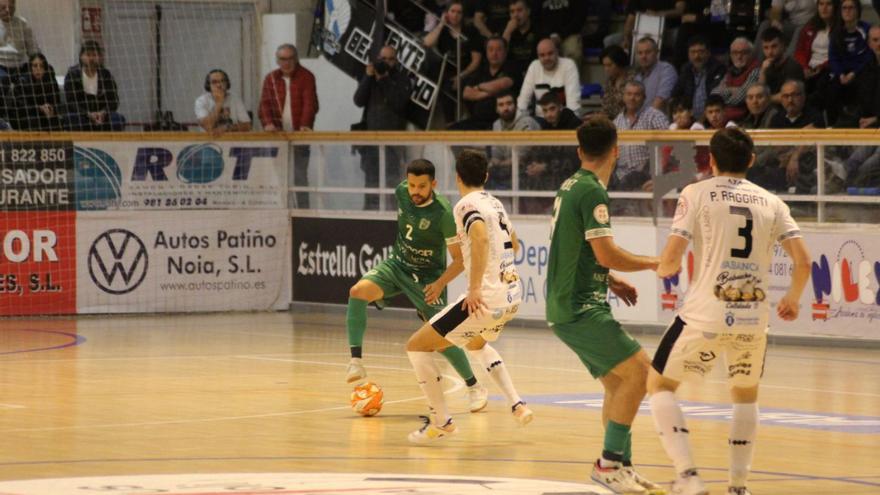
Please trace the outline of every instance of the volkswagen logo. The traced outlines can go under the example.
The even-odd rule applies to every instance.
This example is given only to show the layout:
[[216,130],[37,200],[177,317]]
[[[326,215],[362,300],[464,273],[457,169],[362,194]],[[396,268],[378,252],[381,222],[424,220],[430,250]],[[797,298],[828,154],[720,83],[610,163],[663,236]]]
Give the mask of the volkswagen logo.
[[113,229],[105,232],[96,238],[89,249],[88,266],[91,279],[101,290],[110,294],[119,295],[129,293],[138,287],[143,281],[146,275],[148,267],[148,254],[145,244],[133,233],[124,229]]

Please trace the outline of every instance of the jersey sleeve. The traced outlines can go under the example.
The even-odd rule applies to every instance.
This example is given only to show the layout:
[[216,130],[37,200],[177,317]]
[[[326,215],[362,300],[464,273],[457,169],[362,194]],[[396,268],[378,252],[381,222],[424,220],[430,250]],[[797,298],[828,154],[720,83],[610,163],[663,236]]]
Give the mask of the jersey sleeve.
[[789,206],[782,201],[778,199],[775,218],[773,236],[776,241],[781,243],[790,238],[802,237],[799,227],[791,215]]
[[675,235],[683,238],[689,241],[693,239],[696,225],[696,213],[699,205],[697,204],[695,191],[693,187],[687,186],[682,192],[679,198],[671,227],[670,235]]
[[471,201],[459,201],[455,208],[455,216],[459,221],[466,235],[469,231],[470,227],[477,221],[483,221],[485,224],[485,220],[475,203]]
[[398,205],[406,204],[407,201],[411,201],[408,191],[406,181],[403,181],[397,185],[395,189],[395,196],[397,200]]
[[445,240],[447,246],[460,243],[460,240],[457,235],[457,231],[453,214],[447,208],[444,212],[440,220],[440,224],[441,232]]
[[596,238],[613,236],[610,223],[609,202],[607,192],[603,189],[587,189],[581,197],[581,214],[583,221],[585,239],[588,241]]

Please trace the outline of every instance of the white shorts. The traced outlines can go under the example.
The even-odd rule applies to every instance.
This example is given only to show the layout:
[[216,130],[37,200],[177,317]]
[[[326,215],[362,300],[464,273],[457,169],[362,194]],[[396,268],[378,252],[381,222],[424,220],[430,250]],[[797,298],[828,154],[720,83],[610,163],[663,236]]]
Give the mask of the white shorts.
[[767,341],[767,331],[756,334],[746,334],[703,332],[690,327],[677,316],[665,333],[655,354],[652,365],[663,376],[679,382],[704,378],[712,369],[719,358],[724,360],[729,386],[747,388],[757,386],[763,373]]
[[518,310],[519,304],[515,304],[503,308],[485,309],[479,317],[469,315],[466,309],[462,309],[462,302],[466,296],[462,295],[431,318],[429,322],[440,335],[458,347],[463,347],[477,336],[481,336],[484,340],[491,342],[497,340],[506,323],[514,318]]

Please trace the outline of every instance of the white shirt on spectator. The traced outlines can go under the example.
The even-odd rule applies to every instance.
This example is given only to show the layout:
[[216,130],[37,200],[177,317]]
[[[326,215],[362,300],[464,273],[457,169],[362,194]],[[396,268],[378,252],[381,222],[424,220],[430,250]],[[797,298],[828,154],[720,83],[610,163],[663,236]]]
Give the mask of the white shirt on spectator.
[[98,80],[99,78],[97,70],[93,76],[89,76],[84,69],[82,73],[83,88],[85,93],[91,95],[96,96],[98,93]]
[[789,21],[796,26],[804,26],[816,12],[816,0],[772,0],[772,8],[782,8],[784,13],[788,15]]
[[295,130],[293,126],[291,103],[291,94],[290,87],[291,77],[283,77],[285,85],[286,96],[285,97],[282,114],[282,128],[286,131],[291,131]]
[[[517,106],[521,112],[528,114],[533,97],[536,103],[545,93],[551,90],[564,89],[565,100],[564,105],[580,116],[580,99],[581,91],[578,68],[573,60],[559,56],[556,68],[551,72],[547,72],[541,64],[540,60],[535,60],[530,64],[525,76],[517,102]],[[536,104],[536,116],[543,116],[542,108]]]
[[811,57],[808,64],[810,68],[816,68],[828,62],[830,41],[828,28],[817,32],[811,47]]
[[[228,117],[233,124],[242,123],[252,121],[241,98],[234,94],[227,92],[226,98],[224,102],[224,109],[228,109]],[[209,92],[205,92],[196,99],[195,104],[195,112],[196,118],[200,121],[209,115],[214,111],[216,104],[213,95]]]

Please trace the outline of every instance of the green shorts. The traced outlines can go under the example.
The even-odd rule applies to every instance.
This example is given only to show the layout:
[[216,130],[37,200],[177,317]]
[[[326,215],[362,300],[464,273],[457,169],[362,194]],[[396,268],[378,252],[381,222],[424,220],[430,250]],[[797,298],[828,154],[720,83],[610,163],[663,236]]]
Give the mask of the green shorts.
[[380,308],[384,307],[388,301],[401,293],[405,295],[425,320],[429,319],[446,306],[446,288],[442,293],[439,299],[432,305],[427,304],[424,299],[424,287],[438,279],[443,272],[434,273],[423,271],[415,271],[392,259],[387,259],[366,273],[362,278],[371,281],[381,288],[383,292],[383,299],[375,302]]
[[570,348],[575,352],[594,378],[600,378],[606,375],[616,366],[638,352],[641,348],[640,344],[625,331],[609,310],[601,309],[595,309],[582,314],[579,319],[568,323],[556,323],[551,326],[555,334]]

